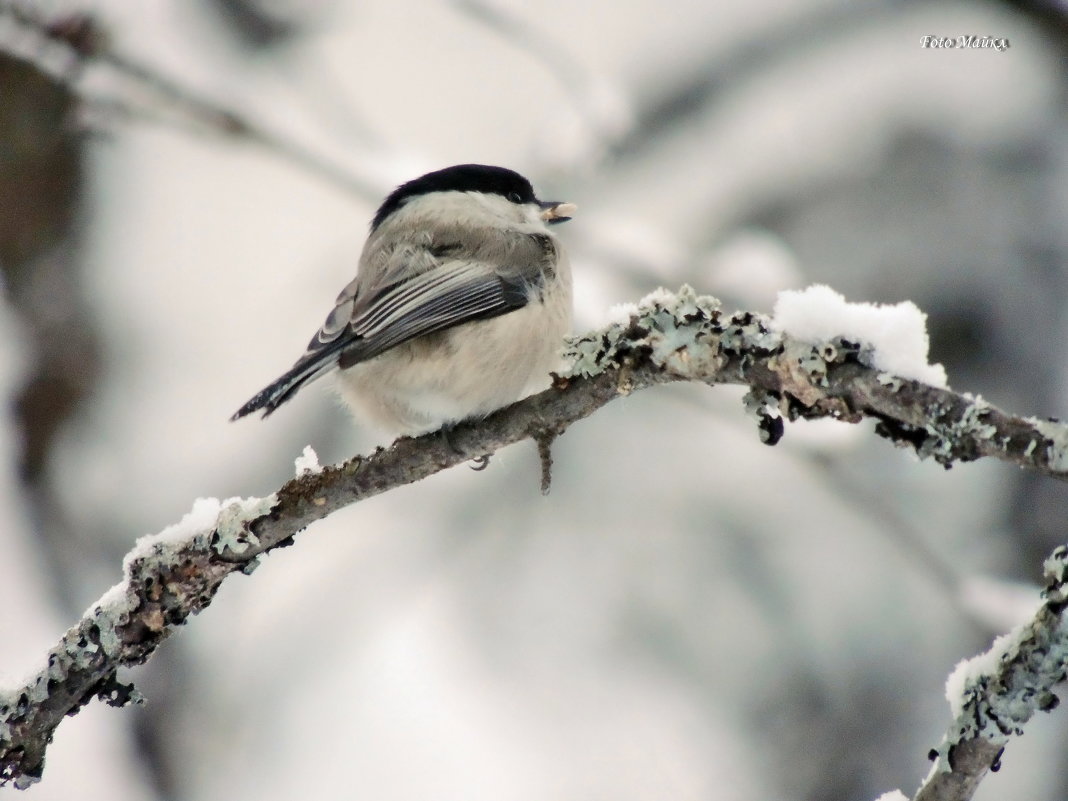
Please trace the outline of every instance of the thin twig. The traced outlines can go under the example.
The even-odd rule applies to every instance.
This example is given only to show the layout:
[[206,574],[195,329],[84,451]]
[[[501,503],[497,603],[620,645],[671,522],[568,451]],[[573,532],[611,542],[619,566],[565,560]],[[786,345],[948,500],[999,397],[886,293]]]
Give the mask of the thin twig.
[[614,83],[584,67],[568,48],[545,31],[529,24],[514,13],[507,5],[491,0],[453,0],[453,7],[500,36],[503,40],[532,56],[547,73],[553,76],[570,99],[575,110],[589,127],[601,145],[610,146],[627,133],[632,125],[631,112],[622,92]]
[[[193,123],[218,135],[250,143],[326,181],[348,194],[365,201],[377,202],[387,187],[361,176],[254,120],[220,103],[202,96],[151,66],[118,52],[111,45],[108,37],[91,17],[50,19],[23,3],[0,0],[0,13],[55,47],[62,48],[70,61],[80,67],[63,69],[60,76],[72,84],[72,89],[91,105],[119,110],[126,116],[160,122],[183,116]],[[148,103],[125,96],[85,96],[78,92],[77,83],[88,63],[97,63],[110,69],[133,87],[165,105],[170,116],[153,111]]]

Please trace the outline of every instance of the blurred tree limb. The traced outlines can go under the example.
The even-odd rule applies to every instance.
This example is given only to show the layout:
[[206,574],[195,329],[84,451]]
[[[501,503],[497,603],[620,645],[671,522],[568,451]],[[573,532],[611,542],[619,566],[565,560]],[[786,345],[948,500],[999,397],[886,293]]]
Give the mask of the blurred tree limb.
[[[117,706],[138,700],[136,689],[117,680],[117,670],[146,662],[162,641],[189,617],[208,606],[222,581],[233,572],[251,573],[264,553],[290,543],[299,530],[341,508],[528,438],[537,441],[548,479],[548,442],[614,399],[648,387],[679,381],[747,385],[746,408],[757,421],[763,441],[773,445],[783,436],[783,419],[832,417],[849,423],[875,417],[877,434],[945,465],[991,456],[1061,480],[1066,479],[1068,426],[1011,416],[978,399],[886,374],[868,364],[869,348],[840,339],[808,344],[773,329],[767,317],[748,312],[722,313],[715,298],[699,297],[686,287],[676,295],[661,291],[632,310],[627,320],[570,340],[566,354],[572,366],[549,389],[479,420],[459,424],[446,439],[435,434],[398,440],[390,447],[320,471],[306,472],[266,498],[236,499],[196,511],[178,526],[142,540],[126,558],[124,580],[96,604],[47,655],[47,664],[29,684],[0,694],[0,782],[26,788],[41,777],[46,748],[61,720],[97,696]],[[1035,708],[1050,708],[1048,688],[1033,688]],[[956,794],[926,795],[922,801],[970,798],[971,789]],[[948,750],[945,771],[952,776],[963,762]],[[982,689],[997,694],[1003,686],[1018,694],[1019,684],[990,683]],[[970,729],[971,739],[987,742],[988,729]],[[989,767],[1002,745],[995,750],[979,748]]]
[[[163,122],[191,131],[206,132],[255,145],[360,200],[377,202],[385,188],[372,179],[358,174],[251,118],[195,91],[150,65],[121,53],[112,44],[108,31],[91,14],[48,15],[20,0],[0,0],[0,18],[6,18],[38,38],[38,47],[33,51],[31,60],[41,69],[50,68],[87,107],[123,118]],[[93,94],[76,86],[89,65],[98,65],[108,70],[116,80],[108,94]]]
[[1050,711],[1058,705],[1059,699],[1053,692],[1054,687],[1065,679],[1068,662],[1068,619],[1064,616],[1068,603],[1068,546],[1059,546],[1045,562],[1044,568],[1047,584],[1042,594],[1043,604],[1029,623],[998,639],[989,652],[959,666],[960,682],[951,680],[959,694],[959,711],[939,746],[929,754],[936,764],[934,770],[917,793],[915,801],[955,801],[971,798],[986,772],[998,770],[1004,747],[1010,737],[1022,734],[1024,725],[1036,711]]

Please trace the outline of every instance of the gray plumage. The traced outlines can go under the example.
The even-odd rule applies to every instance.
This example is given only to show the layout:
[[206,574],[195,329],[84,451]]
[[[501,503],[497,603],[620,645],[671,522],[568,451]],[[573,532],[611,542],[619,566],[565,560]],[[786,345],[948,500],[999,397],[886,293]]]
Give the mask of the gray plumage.
[[[517,399],[533,380],[548,377],[571,321],[571,282],[568,258],[547,223],[565,219],[572,206],[537,201],[527,181],[511,171],[474,165],[462,165],[425,176],[399,188],[383,203],[362,253],[356,278],[339,294],[334,307],[300,359],[288,372],[255,396],[234,415],[234,419],[261,409],[266,417],[308,383],[337,369],[341,395],[359,415],[396,433],[419,434],[447,423],[488,413]],[[479,191],[489,180],[490,191]]]

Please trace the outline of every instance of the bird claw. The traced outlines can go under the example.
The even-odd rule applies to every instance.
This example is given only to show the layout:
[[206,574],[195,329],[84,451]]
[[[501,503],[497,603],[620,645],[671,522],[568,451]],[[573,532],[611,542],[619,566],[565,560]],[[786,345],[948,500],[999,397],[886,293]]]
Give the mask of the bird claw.
[[[440,429],[440,434],[447,448],[455,454],[462,454],[462,450],[455,445],[450,436],[453,427],[449,424]],[[481,472],[487,468],[490,461],[490,454],[485,454],[471,460],[471,469],[477,472]]]

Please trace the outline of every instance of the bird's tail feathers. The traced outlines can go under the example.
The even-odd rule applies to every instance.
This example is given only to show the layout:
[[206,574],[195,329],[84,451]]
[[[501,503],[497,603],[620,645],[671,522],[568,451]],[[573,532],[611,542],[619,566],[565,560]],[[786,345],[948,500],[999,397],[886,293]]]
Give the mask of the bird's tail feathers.
[[286,373],[259,392],[243,405],[230,419],[235,421],[254,412],[262,410],[262,417],[266,418],[282,404],[290,399],[305,385],[315,380],[336,367],[338,354],[334,352],[314,354],[299,361]]

